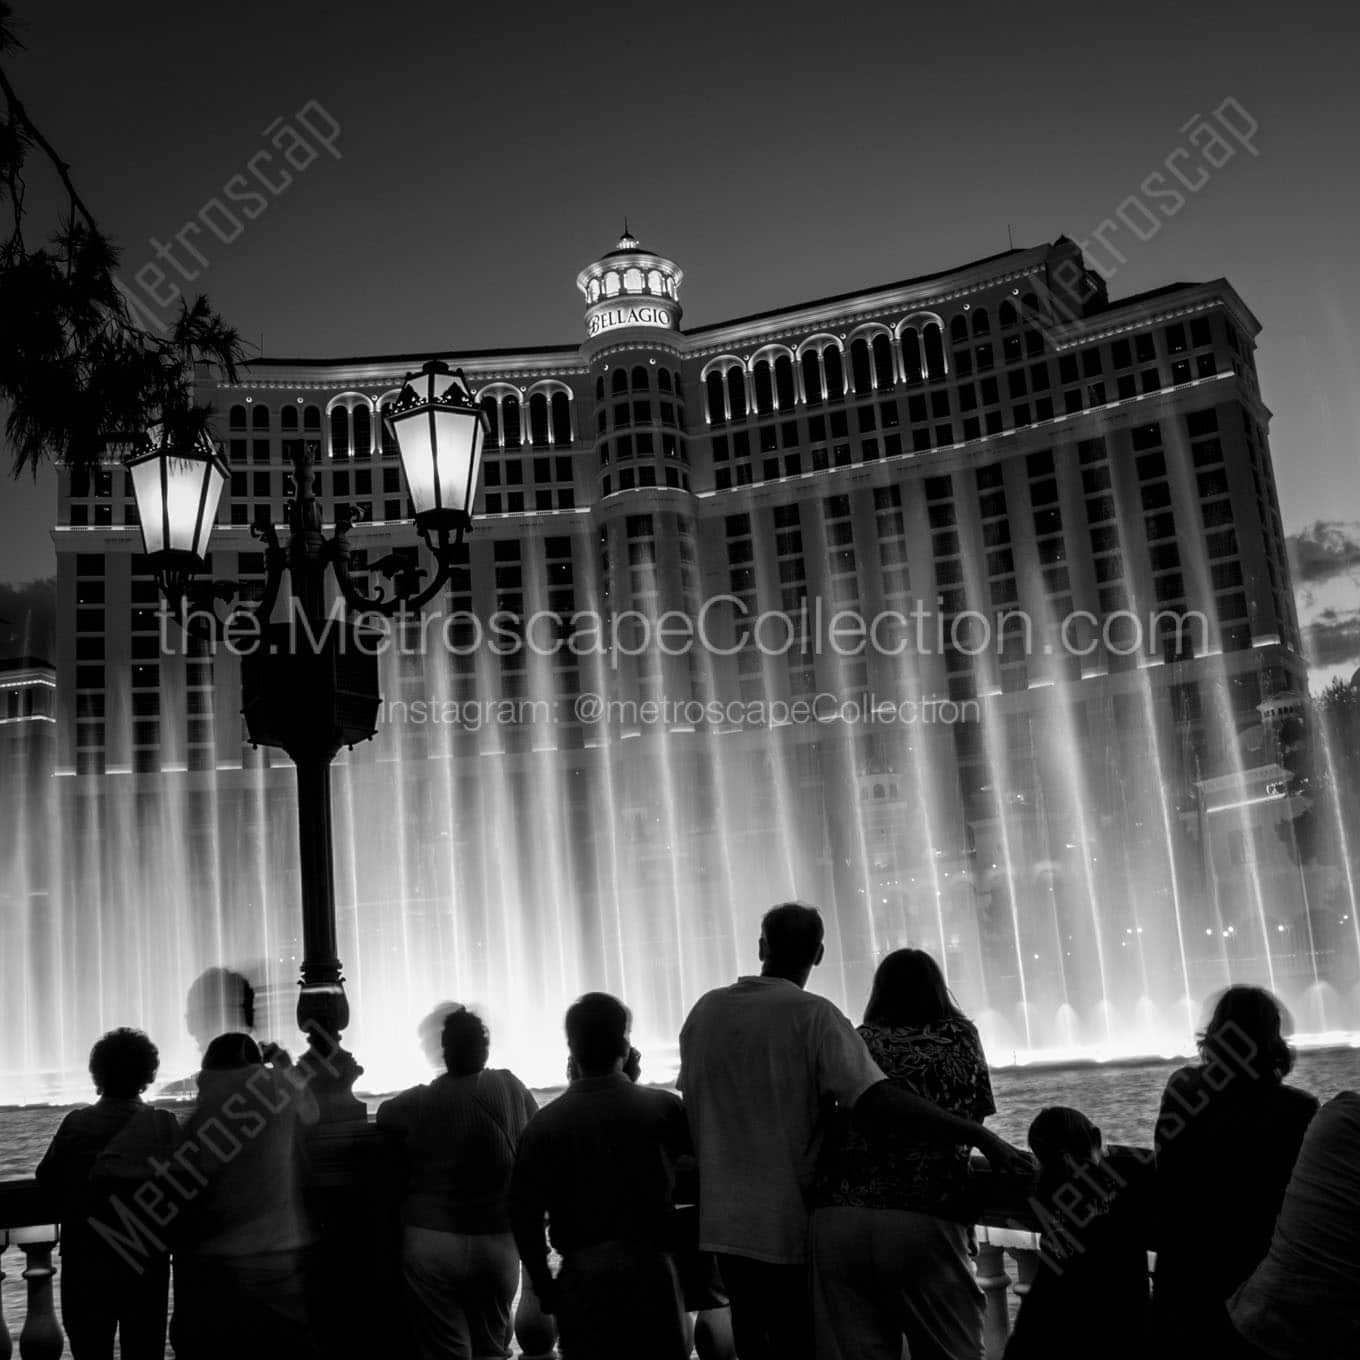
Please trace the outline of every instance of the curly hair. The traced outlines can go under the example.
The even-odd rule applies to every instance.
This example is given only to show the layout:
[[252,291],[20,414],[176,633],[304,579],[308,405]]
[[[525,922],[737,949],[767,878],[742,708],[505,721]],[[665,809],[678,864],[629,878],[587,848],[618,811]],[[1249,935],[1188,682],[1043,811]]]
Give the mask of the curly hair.
[[441,1033],[441,1047],[448,1072],[454,1076],[474,1075],[485,1068],[489,1055],[489,1031],[481,1018],[471,1011],[461,1008],[445,1016]]
[[157,1047],[143,1031],[122,1026],[107,1033],[92,1046],[89,1058],[89,1070],[97,1091],[103,1096],[117,1098],[133,1098],[141,1094],[154,1080],[159,1067],[159,1053]]

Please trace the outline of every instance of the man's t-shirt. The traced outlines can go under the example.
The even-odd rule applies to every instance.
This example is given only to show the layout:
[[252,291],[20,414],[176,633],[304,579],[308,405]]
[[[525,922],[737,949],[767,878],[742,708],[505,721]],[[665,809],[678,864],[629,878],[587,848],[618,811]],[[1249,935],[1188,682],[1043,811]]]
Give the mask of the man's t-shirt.
[[1347,1090],[1325,1104],[1310,1124],[1285,1195],[1268,1255],[1229,1303],[1229,1311],[1238,1332],[1267,1355],[1298,1360],[1335,1360],[1360,1354],[1360,1094]]
[[819,1146],[831,1100],[848,1108],[884,1077],[854,1027],[831,1002],[778,977],[742,977],[733,985],[706,993],[694,1006],[680,1033],[680,1081],[699,1166],[700,1248],[780,1265],[805,1262],[808,1219],[806,1198],[811,1190]]

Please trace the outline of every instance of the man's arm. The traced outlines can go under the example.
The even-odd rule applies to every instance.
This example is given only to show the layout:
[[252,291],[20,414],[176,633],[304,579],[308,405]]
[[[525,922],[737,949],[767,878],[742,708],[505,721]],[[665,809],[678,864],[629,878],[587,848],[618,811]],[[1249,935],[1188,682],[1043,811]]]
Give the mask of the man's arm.
[[866,1090],[854,1104],[853,1115],[871,1125],[898,1130],[905,1126],[922,1139],[972,1147],[981,1152],[997,1172],[1032,1172],[1032,1164],[1026,1155],[974,1121],[953,1114],[935,1104],[884,1079]]
[[532,1135],[531,1126],[521,1137],[509,1190],[508,1208],[512,1231],[521,1261],[545,1312],[555,1312],[555,1282],[550,1270],[544,1226],[548,1205],[548,1188],[550,1173],[538,1139]]

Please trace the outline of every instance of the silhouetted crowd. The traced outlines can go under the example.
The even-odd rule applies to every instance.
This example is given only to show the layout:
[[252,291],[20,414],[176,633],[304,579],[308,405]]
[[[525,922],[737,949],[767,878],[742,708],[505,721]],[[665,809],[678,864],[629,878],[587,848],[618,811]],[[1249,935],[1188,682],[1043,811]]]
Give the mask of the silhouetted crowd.
[[[901,1360],[980,1360],[985,1303],[975,1264],[981,1182],[971,1152],[1028,1187],[1028,1211],[1041,1222],[1040,1253],[1005,1353],[1007,1360],[1148,1356],[1336,1360],[1360,1357],[1360,1095],[1348,1090],[1326,1102],[1284,1083],[1293,1063],[1282,1006],[1263,989],[1236,985],[1221,995],[1200,1038],[1200,1060],[1173,1073],[1162,1098],[1152,1154],[1104,1146],[1100,1130],[1074,1108],[1045,1108],[1029,1127],[1030,1158],[983,1127],[995,1109],[982,1043],[928,953],[902,948],[881,960],[859,1029],[805,985],[822,956],[823,922],[814,908],[790,902],[765,914],[759,942],[760,973],[703,995],[680,1031],[679,1095],[643,1084],[627,1006],[604,992],[584,995],[565,1014],[569,1086],[541,1109],[513,1072],[489,1067],[490,1036],[479,1016],[452,1005],[435,1018],[445,1073],[384,1102],[375,1122],[400,1161],[401,1268],[410,1344],[421,1359],[509,1357],[513,1304],[521,1291],[555,1320],[562,1360],[686,1360],[699,1316],[706,1353],[748,1360]],[[99,1101],[66,1115],[36,1174],[61,1225],[63,1316],[74,1360],[112,1357],[116,1333],[124,1360],[161,1360],[173,1272],[172,1348],[182,1358],[313,1356],[317,1234],[305,1200],[308,1132],[319,1116],[308,1078],[283,1051],[232,1031],[206,1043],[194,1107],[182,1121],[141,1099],[157,1074],[158,1052],[144,1033],[122,1028],[98,1040],[89,1061]]]

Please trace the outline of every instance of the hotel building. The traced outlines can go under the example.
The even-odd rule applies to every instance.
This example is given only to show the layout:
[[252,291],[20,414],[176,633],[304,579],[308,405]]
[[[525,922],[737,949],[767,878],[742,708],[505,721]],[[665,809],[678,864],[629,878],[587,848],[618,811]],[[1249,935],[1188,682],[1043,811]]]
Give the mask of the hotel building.
[[[911,938],[1006,963],[1028,951],[1033,888],[1079,958],[1093,929],[1102,955],[1143,909],[1116,880],[1158,839],[1176,899],[1204,889],[1199,785],[1241,771],[1240,732],[1259,725],[1262,702],[1307,688],[1254,350],[1259,323],[1226,280],[1174,284],[1115,301],[1066,237],[898,282],[692,327],[682,325],[682,269],[628,235],[576,277],[585,308],[582,337],[512,350],[448,354],[484,407],[490,428],[473,529],[444,601],[444,614],[679,613],[712,622],[720,647],[624,656],[474,652],[421,657],[414,619],[396,631],[414,645],[385,664],[388,702],[544,699],[550,720],[389,727],[348,759],[356,774],[397,762],[411,788],[438,759],[454,807],[495,769],[513,808],[550,767],[564,790],[560,837],[586,848],[564,868],[589,949],[605,858],[615,865],[611,900],[624,911],[674,880],[677,837],[694,863],[693,931],[722,931],[730,909],[708,860],[733,862],[780,824],[839,923],[833,953],[854,973],[884,944]],[[116,465],[61,478],[58,523],[57,768],[80,799],[189,800],[189,826],[231,841],[222,808],[287,783],[282,756],[245,745],[236,659],[164,644],[128,476]],[[314,443],[327,522],[350,506],[356,567],[420,557],[384,408],[427,355],[256,360],[234,385],[202,377],[231,473],[213,542],[211,577],[257,588],[265,562],[252,522],[281,518],[296,441]],[[828,699],[914,705],[932,720],[789,722],[773,730],[697,704]],[[826,645],[837,610],[904,616],[858,655]],[[762,648],[735,621],[767,610],[813,620],[787,648],[768,619]],[[977,628],[1023,612],[1031,630],[979,648]],[[449,910],[414,889],[429,876],[410,868],[403,917]],[[585,692],[620,702],[600,723],[584,721],[574,701]],[[1086,876],[1078,897],[1103,903],[1093,925],[1054,882]],[[477,829],[455,814],[439,833],[462,855]],[[414,792],[427,833],[445,813]]]

